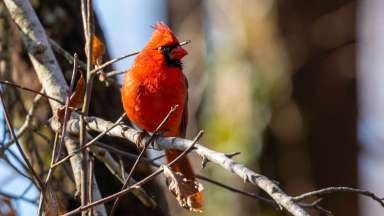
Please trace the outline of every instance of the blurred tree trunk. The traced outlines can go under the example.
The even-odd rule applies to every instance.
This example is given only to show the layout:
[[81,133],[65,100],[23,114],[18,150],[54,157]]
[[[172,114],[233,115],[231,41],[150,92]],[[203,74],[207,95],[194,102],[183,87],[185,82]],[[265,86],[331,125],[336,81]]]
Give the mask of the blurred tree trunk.
[[[298,105],[303,119],[304,129],[304,136],[296,142],[292,143],[282,141],[272,132],[268,134],[265,150],[266,155],[263,159],[264,173],[269,173],[281,182],[290,194],[301,193],[311,189],[330,186],[341,185],[356,187],[358,183],[357,168],[357,158],[358,148],[356,131],[357,115],[355,74],[355,12],[356,6],[353,1],[345,0],[323,0],[307,1],[297,0],[289,1],[279,0],[277,3],[280,27],[291,59],[293,71],[293,99]],[[321,205],[336,215],[356,216],[358,212],[357,196],[349,194],[326,196]],[[275,115],[284,108],[280,108],[272,114]],[[283,156],[285,163],[280,163]],[[299,179],[291,178],[294,176]]]
[[[357,66],[357,83],[359,95],[359,120],[358,131],[361,147],[359,155],[359,166],[360,188],[367,190],[373,191],[377,194],[384,194],[384,150],[383,146],[384,132],[383,130],[384,118],[383,106],[384,102],[384,90],[383,92],[384,75],[383,71],[384,67],[384,25],[382,25],[384,18],[383,7],[384,9],[384,1],[380,0],[361,0],[357,5],[357,36],[359,39],[357,46],[358,53],[357,58],[358,63]],[[360,215],[383,215],[384,209],[369,200],[361,198],[360,200]]]
[[[78,53],[79,59],[85,61],[83,28],[81,18],[80,1],[61,1],[37,0],[32,2],[38,16],[45,28],[48,36],[52,38],[71,54]],[[6,72],[1,74],[2,78],[36,90],[40,90],[41,86],[36,76],[25,52],[16,27],[12,24],[12,33],[10,36],[10,56],[12,59],[12,70],[1,70]],[[104,83],[99,82],[96,77],[90,108],[90,115],[98,116],[113,121],[117,119],[123,112],[120,100],[120,90],[116,81],[107,87]],[[118,209],[115,215],[167,215],[167,205],[162,195],[156,182],[152,181],[143,187],[150,194],[154,196],[160,207],[153,209],[146,208],[131,194],[126,195],[122,198]],[[49,165],[50,156],[54,135],[49,129],[44,126],[52,115],[46,102],[44,107],[40,106],[36,114],[39,120],[40,126],[35,130],[43,134],[48,137],[49,142],[44,142],[31,131],[29,131],[30,142],[36,142],[39,147],[38,151],[45,165],[45,169],[40,167],[39,171],[41,176],[45,176]],[[66,211],[75,208],[79,203],[73,198],[73,185],[68,177],[72,175],[71,169],[67,167],[68,172],[63,174],[62,169],[58,169],[52,183],[59,196]],[[19,124],[24,121],[25,109],[23,105],[30,104],[34,94],[27,93],[11,88],[7,88],[7,101],[14,117],[13,121]],[[95,174],[103,197],[120,190],[122,185],[104,166],[96,160],[95,165]],[[107,144],[131,152],[137,153],[136,147],[120,139],[106,138],[101,141]],[[72,72],[72,66],[64,59],[60,55],[55,54],[62,68],[68,83]],[[151,170],[146,166],[139,166],[133,177],[136,179],[140,179],[149,174]],[[104,39],[103,33],[98,23],[96,13],[95,18],[95,33],[99,38]],[[134,161],[125,161],[125,169],[129,170]],[[110,202],[106,205],[107,210],[111,207],[112,203]],[[40,159],[33,156],[33,161]],[[108,58],[107,54],[104,59]]]

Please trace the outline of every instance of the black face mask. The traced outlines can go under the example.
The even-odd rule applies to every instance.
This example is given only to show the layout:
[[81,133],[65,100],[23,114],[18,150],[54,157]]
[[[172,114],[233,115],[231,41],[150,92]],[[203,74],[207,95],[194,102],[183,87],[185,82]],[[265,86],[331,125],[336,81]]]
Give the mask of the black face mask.
[[172,49],[177,48],[175,47],[181,46],[178,44],[172,44],[174,45],[169,45],[161,46],[160,50],[161,52],[165,58],[165,62],[167,66],[171,66],[176,67],[181,69],[182,67],[182,63],[180,59],[172,59],[170,54],[171,54]]

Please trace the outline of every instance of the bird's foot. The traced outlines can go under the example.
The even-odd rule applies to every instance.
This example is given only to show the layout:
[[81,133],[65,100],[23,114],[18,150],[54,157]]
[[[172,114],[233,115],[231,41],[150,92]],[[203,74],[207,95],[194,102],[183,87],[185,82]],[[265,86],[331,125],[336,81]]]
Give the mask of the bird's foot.
[[[147,145],[151,145],[152,148],[154,148],[154,144],[157,138],[161,137],[167,132],[165,131],[155,132],[151,135],[145,130],[142,131],[138,133],[140,133],[136,144],[137,148],[141,150],[147,147],[149,146]],[[150,136],[150,138],[146,141],[148,142],[143,142],[146,136]]]
[[139,132],[139,136],[136,143],[135,143],[138,149],[141,150],[145,148],[145,143],[143,143],[144,138],[147,136],[149,136],[149,133],[145,130]]

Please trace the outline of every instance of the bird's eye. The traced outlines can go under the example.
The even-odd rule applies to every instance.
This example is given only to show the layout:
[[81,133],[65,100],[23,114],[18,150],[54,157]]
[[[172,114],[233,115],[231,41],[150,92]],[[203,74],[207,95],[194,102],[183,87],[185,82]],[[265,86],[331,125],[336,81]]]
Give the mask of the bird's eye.
[[161,46],[160,48],[159,46],[159,51],[163,53],[164,54],[169,52],[169,47],[167,46]]
[[168,46],[161,46],[159,49],[159,51],[163,53],[164,54],[169,55],[167,54],[171,51],[172,47]]

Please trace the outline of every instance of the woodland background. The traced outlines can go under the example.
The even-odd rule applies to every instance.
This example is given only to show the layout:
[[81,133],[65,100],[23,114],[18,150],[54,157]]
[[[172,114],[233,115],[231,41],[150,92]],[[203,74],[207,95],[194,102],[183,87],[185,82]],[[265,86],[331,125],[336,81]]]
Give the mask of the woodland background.
[[[188,134],[190,139],[200,129],[206,130],[202,142],[211,144],[210,148],[224,152],[242,152],[235,158],[258,172],[278,181],[288,194],[298,194],[328,186],[348,186],[368,189],[384,196],[384,173],[383,166],[382,129],[384,93],[380,86],[384,78],[381,74],[384,45],[384,2],[377,0],[354,1],[346,0],[277,0],[203,1],[199,0],[179,1],[175,0],[117,1],[95,0],[96,34],[104,40],[111,58],[143,48],[152,30],[149,26],[162,19],[171,26],[180,40],[192,40],[187,47],[189,54],[184,60],[185,73],[189,79],[190,93],[190,120]],[[69,1],[31,0],[49,36],[71,53],[77,52],[80,59],[84,59],[80,6],[80,1]],[[9,80],[40,91],[40,84],[36,78],[14,25],[9,25],[5,6],[0,1],[0,66],[2,80]],[[204,215],[279,215],[280,213],[249,198],[223,190],[215,185],[204,184],[206,196]],[[323,198],[322,206],[338,215],[379,215],[384,213],[381,207],[367,198],[360,198],[354,194],[337,194]],[[29,130],[22,140],[27,149],[31,142],[38,143],[39,148],[31,150],[34,163],[47,163],[50,152],[49,141],[54,137],[44,124],[51,115],[45,103],[41,103],[34,115],[38,124],[33,130]],[[118,81],[107,87],[96,80],[94,94],[90,108],[90,114],[112,120],[116,120],[122,111]],[[20,127],[34,95],[8,87],[3,87],[15,127]],[[200,159],[196,157],[196,171],[250,192],[259,192],[254,185],[246,185],[237,177],[213,165],[200,170]],[[0,191],[13,193],[30,187],[26,181],[0,160]],[[171,215],[189,213],[170,202],[168,210],[147,212],[132,195],[127,195],[123,200],[119,212],[135,212],[135,215],[162,215],[169,210]],[[110,194],[121,186],[101,164],[96,163],[96,173],[102,193]],[[55,177],[55,187],[62,192],[63,205],[70,206],[76,203],[69,194],[71,181],[63,168]],[[36,206],[20,199],[11,202],[20,215],[31,215]],[[63,59],[58,57],[66,77],[70,79],[72,67]],[[145,187],[159,196],[164,193],[158,188],[161,180]],[[125,60],[114,65],[116,70],[128,69],[132,60]],[[17,155],[17,148],[3,153],[15,164],[13,153]],[[34,200],[38,194],[33,186],[25,195]],[[0,137],[5,142],[10,134],[1,126]],[[118,147],[121,141],[109,138],[102,141]],[[144,176],[149,170],[143,166],[136,175]],[[1,64],[5,60],[12,60],[12,65]]]

